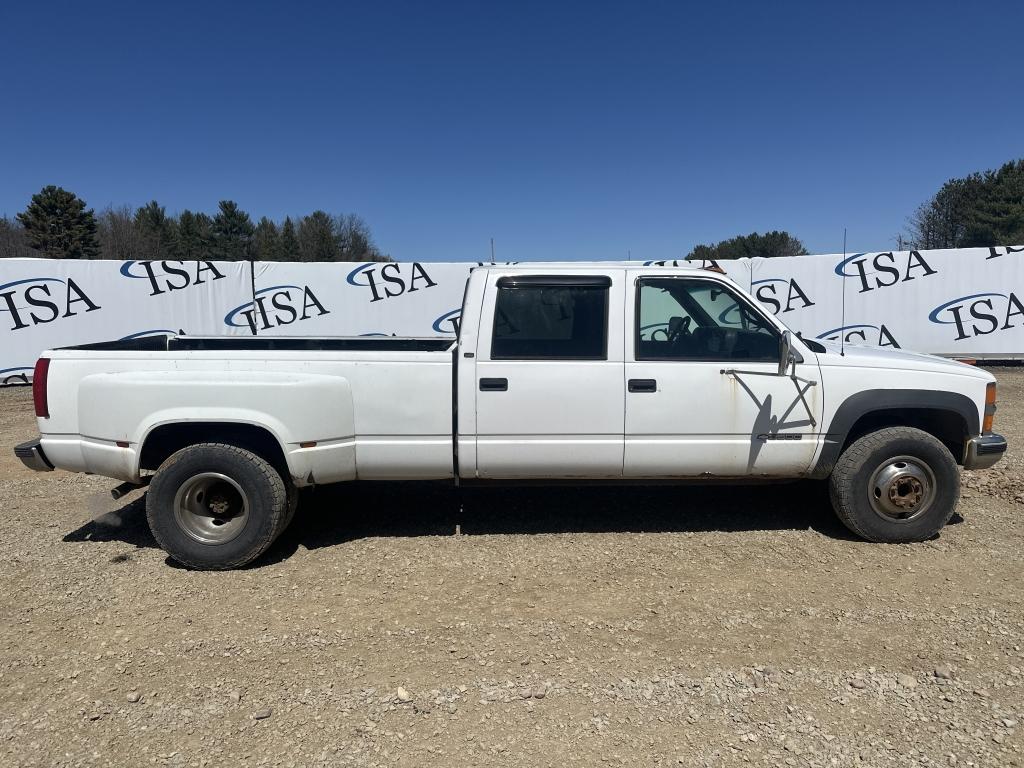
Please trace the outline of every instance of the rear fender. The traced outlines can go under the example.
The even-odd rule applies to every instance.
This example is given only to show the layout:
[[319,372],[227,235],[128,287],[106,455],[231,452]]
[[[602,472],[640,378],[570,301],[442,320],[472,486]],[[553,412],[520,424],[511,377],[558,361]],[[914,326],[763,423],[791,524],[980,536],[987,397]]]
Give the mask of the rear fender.
[[130,479],[138,479],[141,448],[154,428],[175,423],[237,423],[253,425],[265,429],[279,442],[293,480],[300,486],[355,478],[354,415],[350,383],[343,377],[302,373],[227,371],[185,371],[141,372],[93,374],[82,379],[78,392],[79,433],[104,445],[94,461],[101,465],[112,463],[120,472],[112,473],[100,466],[89,471],[119,477],[127,470]]

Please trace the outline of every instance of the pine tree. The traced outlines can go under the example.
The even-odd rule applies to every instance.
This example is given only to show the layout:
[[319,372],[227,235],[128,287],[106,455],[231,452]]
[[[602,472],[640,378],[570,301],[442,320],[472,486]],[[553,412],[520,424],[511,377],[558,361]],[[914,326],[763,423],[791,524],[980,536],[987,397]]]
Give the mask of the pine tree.
[[219,213],[214,217],[212,226],[213,242],[213,254],[216,259],[232,261],[246,259],[254,230],[251,220],[248,214],[241,210],[235,202],[228,200],[219,202]]
[[265,216],[257,223],[252,243],[252,258],[267,261],[273,261],[280,260],[281,250],[280,236],[276,224]]
[[300,251],[299,244],[294,223],[290,217],[286,217],[282,225],[280,235],[280,256],[282,261],[296,261],[300,260]]
[[45,187],[33,197],[25,211],[16,215],[24,228],[28,244],[49,258],[95,258],[99,253],[96,221],[93,209],[86,209],[85,202],[72,193],[59,187],[51,185]]
[[341,248],[335,229],[333,219],[323,210],[318,210],[300,220],[298,231],[299,248],[302,261],[332,262],[341,260]]
[[140,258],[149,260],[166,259],[173,255],[175,238],[175,221],[171,218],[167,217],[165,209],[154,200],[135,211],[134,223],[142,244],[142,251]]
[[183,260],[207,260],[212,259],[212,221],[209,216],[203,213],[194,213],[186,209],[179,215],[175,233],[174,252],[177,258]]
[[910,218],[910,240],[915,248],[963,248],[1018,244],[1024,241],[1024,159],[1008,162],[998,169],[947,180],[931,199],[920,206]]

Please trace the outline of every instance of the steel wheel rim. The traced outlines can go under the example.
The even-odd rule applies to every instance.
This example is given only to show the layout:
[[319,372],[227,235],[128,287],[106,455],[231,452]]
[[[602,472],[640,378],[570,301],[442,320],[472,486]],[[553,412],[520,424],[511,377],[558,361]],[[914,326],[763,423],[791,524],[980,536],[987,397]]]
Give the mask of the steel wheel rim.
[[915,520],[927,512],[935,498],[936,481],[933,471],[925,462],[910,456],[897,456],[882,463],[873,473],[868,484],[867,493],[873,511],[884,519],[891,522],[904,523]]
[[241,533],[248,519],[249,507],[248,496],[237,482],[224,474],[213,472],[205,472],[194,475],[181,484],[175,496],[174,505],[175,518],[181,530],[191,538],[203,544],[218,545],[231,541]]

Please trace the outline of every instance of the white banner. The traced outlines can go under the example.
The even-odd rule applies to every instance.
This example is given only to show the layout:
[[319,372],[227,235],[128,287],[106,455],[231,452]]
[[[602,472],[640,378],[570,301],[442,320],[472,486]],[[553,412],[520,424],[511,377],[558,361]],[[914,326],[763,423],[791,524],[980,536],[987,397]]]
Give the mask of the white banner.
[[1008,359],[1024,357],[1024,246],[946,250],[910,251],[798,257],[787,259],[754,259],[750,261],[750,289],[757,299],[793,329],[801,332],[804,337],[894,347],[954,357]]
[[251,300],[251,274],[248,262],[150,262],[90,260],[0,259],[0,385],[30,382],[35,361],[43,349],[180,331],[193,335],[230,333],[234,330],[225,328],[219,306]]
[[474,263],[431,263],[409,262],[377,263],[320,263],[258,262],[254,265],[255,300],[238,309],[227,321],[231,327],[265,335],[340,336],[376,335],[420,336],[454,335],[466,280]]
[[[434,336],[455,334],[466,279],[474,263],[123,262],[31,259],[0,259],[0,383],[27,383],[38,354],[47,348],[170,332],[204,335],[240,334],[324,336],[385,335]],[[1024,359],[1024,246],[723,261],[722,268],[767,308],[804,337],[897,347],[963,358]]]

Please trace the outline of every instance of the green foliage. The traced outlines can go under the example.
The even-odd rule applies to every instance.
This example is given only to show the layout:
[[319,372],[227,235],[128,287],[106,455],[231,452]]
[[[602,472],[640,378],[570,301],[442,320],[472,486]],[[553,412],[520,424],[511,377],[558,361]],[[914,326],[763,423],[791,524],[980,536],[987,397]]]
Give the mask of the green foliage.
[[247,258],[251,239],[254,233],[254,227],[248,214],[241,210],[234,201],[224,200],[219,202],[219,213],[213,218],[212,229],[212,255],[214,259],[229,261],[242,260]]
[[762,257],[768,258],[806,255],[808,252],[801,241],[785,231],[771,231],[762,235],[756,232],[743,236],[739,236],[710,245],[697,245],[687,257],[688,260],[711,259],[717,260]]
[[49,258],[93,258],[99,254],[96,219],[93,210],[87,209],[85,202],[72,193],[60,187],[49,185],[33,196],[26,210],[16,216],[24,228],[27,241],[30,246]]
[[920,206],[910,219],[910,239],[914,247],[921,249],[940,248],[983,247],[1024,243],[1024,159],[1008,162],[999,168],[947,181],[931,199]]
[[276,224],[266,217],[261,217],[255,228],[252,244],[252,258],[259,260],[272,261],[281,260],[281,242],[279,232]]
[[43,256],[66,258],[101,258],[121,260],[238,260],[249,259],[287,261],[390,261],[375,247],[367,222],[352,213],[333,216],[320,209],[297,220],[287,217],[280,224],[265,216],[256,223],[233,200],[220,201],[215,217],[185,209],[175,217],[155,200],[135,210],[127,206],[105,208],[98,217],[71,193],[51,185],[33,197],[30,206],[14,220],[0,218],[0,258]]
[[294,223],[291,217],[286,217],[281,227],[280,238],[280,253],[282,261],[298,261],[300,254],[299,243]]
[[175,235],[174,253],[176,258],[186,260],[208,259],[212,248],[213,238],[212,227],[213,223],[211,218],[203,213],[194,213],[186,209],[178,217]]
[[165,209],[154,200],[137,210],[134,217],[134,222],[140,241],[141,251],[136,258],[144,259],[163,259],[172,258],[174,249],[176,222],[167,216]]
[[300,261],[341,261],[341,248],[335,229],[334,222],[328,213],[318,210],[300,220],[298,231]]

